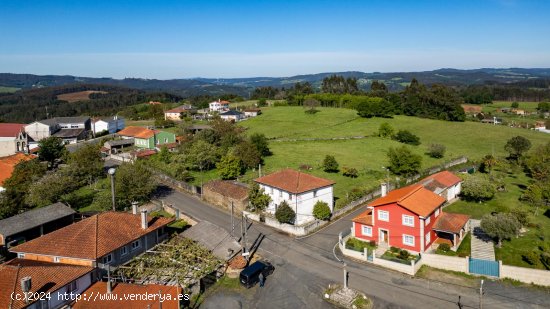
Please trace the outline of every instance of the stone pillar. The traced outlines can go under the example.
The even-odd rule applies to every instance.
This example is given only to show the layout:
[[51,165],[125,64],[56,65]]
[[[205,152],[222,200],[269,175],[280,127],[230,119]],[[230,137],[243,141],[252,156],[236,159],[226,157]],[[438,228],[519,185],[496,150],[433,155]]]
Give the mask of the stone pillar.
[[469,256],[467,256],[464,258],[465,264],[465,273],[467,274],[471,273],[469,271]]

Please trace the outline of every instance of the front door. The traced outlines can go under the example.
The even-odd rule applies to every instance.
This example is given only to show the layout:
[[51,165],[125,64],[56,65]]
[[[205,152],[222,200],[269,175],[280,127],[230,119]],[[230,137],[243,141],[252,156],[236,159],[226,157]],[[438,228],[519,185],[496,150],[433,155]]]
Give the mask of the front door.
[[387,246],[388,242],[388,240],[389,234],[388,236],[388,231],[384,230],[380,230],[380,243],[382,244],[386,244]]

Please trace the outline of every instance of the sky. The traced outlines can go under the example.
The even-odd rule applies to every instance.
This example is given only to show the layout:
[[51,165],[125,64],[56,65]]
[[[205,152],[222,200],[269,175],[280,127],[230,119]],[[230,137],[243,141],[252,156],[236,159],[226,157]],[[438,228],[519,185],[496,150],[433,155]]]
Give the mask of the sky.
[[128,77],[165,79],[203,77],[221,78],[238,77],[279,76],[342,71],[385,72],[420,71],[442,68],[472,69],[490,67],[550,67],[550,1],[518,0],[447,0],[441,1],[401,0],[279,1],[214,1],[158,0],[154,1],[132,0],[45,1],[33,0],[0,0],[0,72],[124,78]]

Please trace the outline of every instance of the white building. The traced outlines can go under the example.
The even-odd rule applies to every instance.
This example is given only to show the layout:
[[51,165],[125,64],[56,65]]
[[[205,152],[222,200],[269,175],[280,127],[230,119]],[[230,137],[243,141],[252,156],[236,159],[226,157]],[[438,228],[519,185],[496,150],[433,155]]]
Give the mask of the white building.
[[295,225],[300,225],[314,220],[313,211],[314,205],[319,201],[327,202],[332,213],[334,207],[333,188],[334,182],[327,179],[317,177],[291,169],[287,169],[255,179],[265,193],[271,197],[271,201],[266,211],[274,214],[278,206],[285,200],[297,215]]
[[245,109],[244,112],[245,116],[248,117],[255,117],[261,114],[261,109],[253,108],[249,108],[251,109]]
[[231,110],[224,112],[219,115],[221,119],[225,120],[226,121],[230,121],[237,122],[245,118],[244,114],[238,111],[234,110]]
[[25,126],[25,131],[28,135],[30,137],[36,142],[51,136],[60,129],[59,124],[53,119],[44,119],[46,120],[36,121],[31,123]]
[[20,152],[29,153],[28,137],[24,130],[25,124],[9,123],[0,123],[0,157],[9,156],[13,155],[16,153]]
[[458,197],[461,191],[461,187],[462,179],[454,174],[448,171],[442,171],[435,174],[429,176],[418,182],[423,185],[425,188],[446,199],[446,201],[450,201]]
[[178,121],[182,119],[182,114],[186,114],[191,113],[195,111],[195,109],[192,105],[188,104],[184,104],[184,105],[168,110],[164,112],[165,120],[167,120]]
[[96,118],[92,120],[91,125],[94,135],[106,131],[110,134],[115,133],[125,128],[125,119],[121,117],[115,116],[110,117],[106,117]]
[[[90,118],[86,116],[82,116],[80,117],[60,117],[36,121],[26,126],[25,131],[33,141],[29,147],[33,148],[33,143],[35,144],[42,139],[47,138],[56,134],[60,137],[64,139],[66,143],[86,138],[87,132],[91,129]],[[59,132],[65,130],[70,130],[72,131],[61,132]],[[68,137],[70,141],[66,140]]]
[[218,100],[219,101],[216,101],[209,103],[209,108],[210,112],[223,112],[228,110],[230,102]]

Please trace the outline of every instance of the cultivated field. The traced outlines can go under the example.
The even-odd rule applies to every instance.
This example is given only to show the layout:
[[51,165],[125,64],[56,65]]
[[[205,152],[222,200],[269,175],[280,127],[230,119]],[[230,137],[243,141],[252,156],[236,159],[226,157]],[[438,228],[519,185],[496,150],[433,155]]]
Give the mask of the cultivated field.
[[66,101],[70,103],[89,100],[89,95],[95,93],[100,93],[105,94],[108,92],[102,91],[97,91],[87,90],[89,91],[84,91],[69,93],[59,95],[56,97],[60,100]]
[[21,88],[11,87],[0,86],[0,93],[13,93],[19,90],[21,90],[19,89]]

